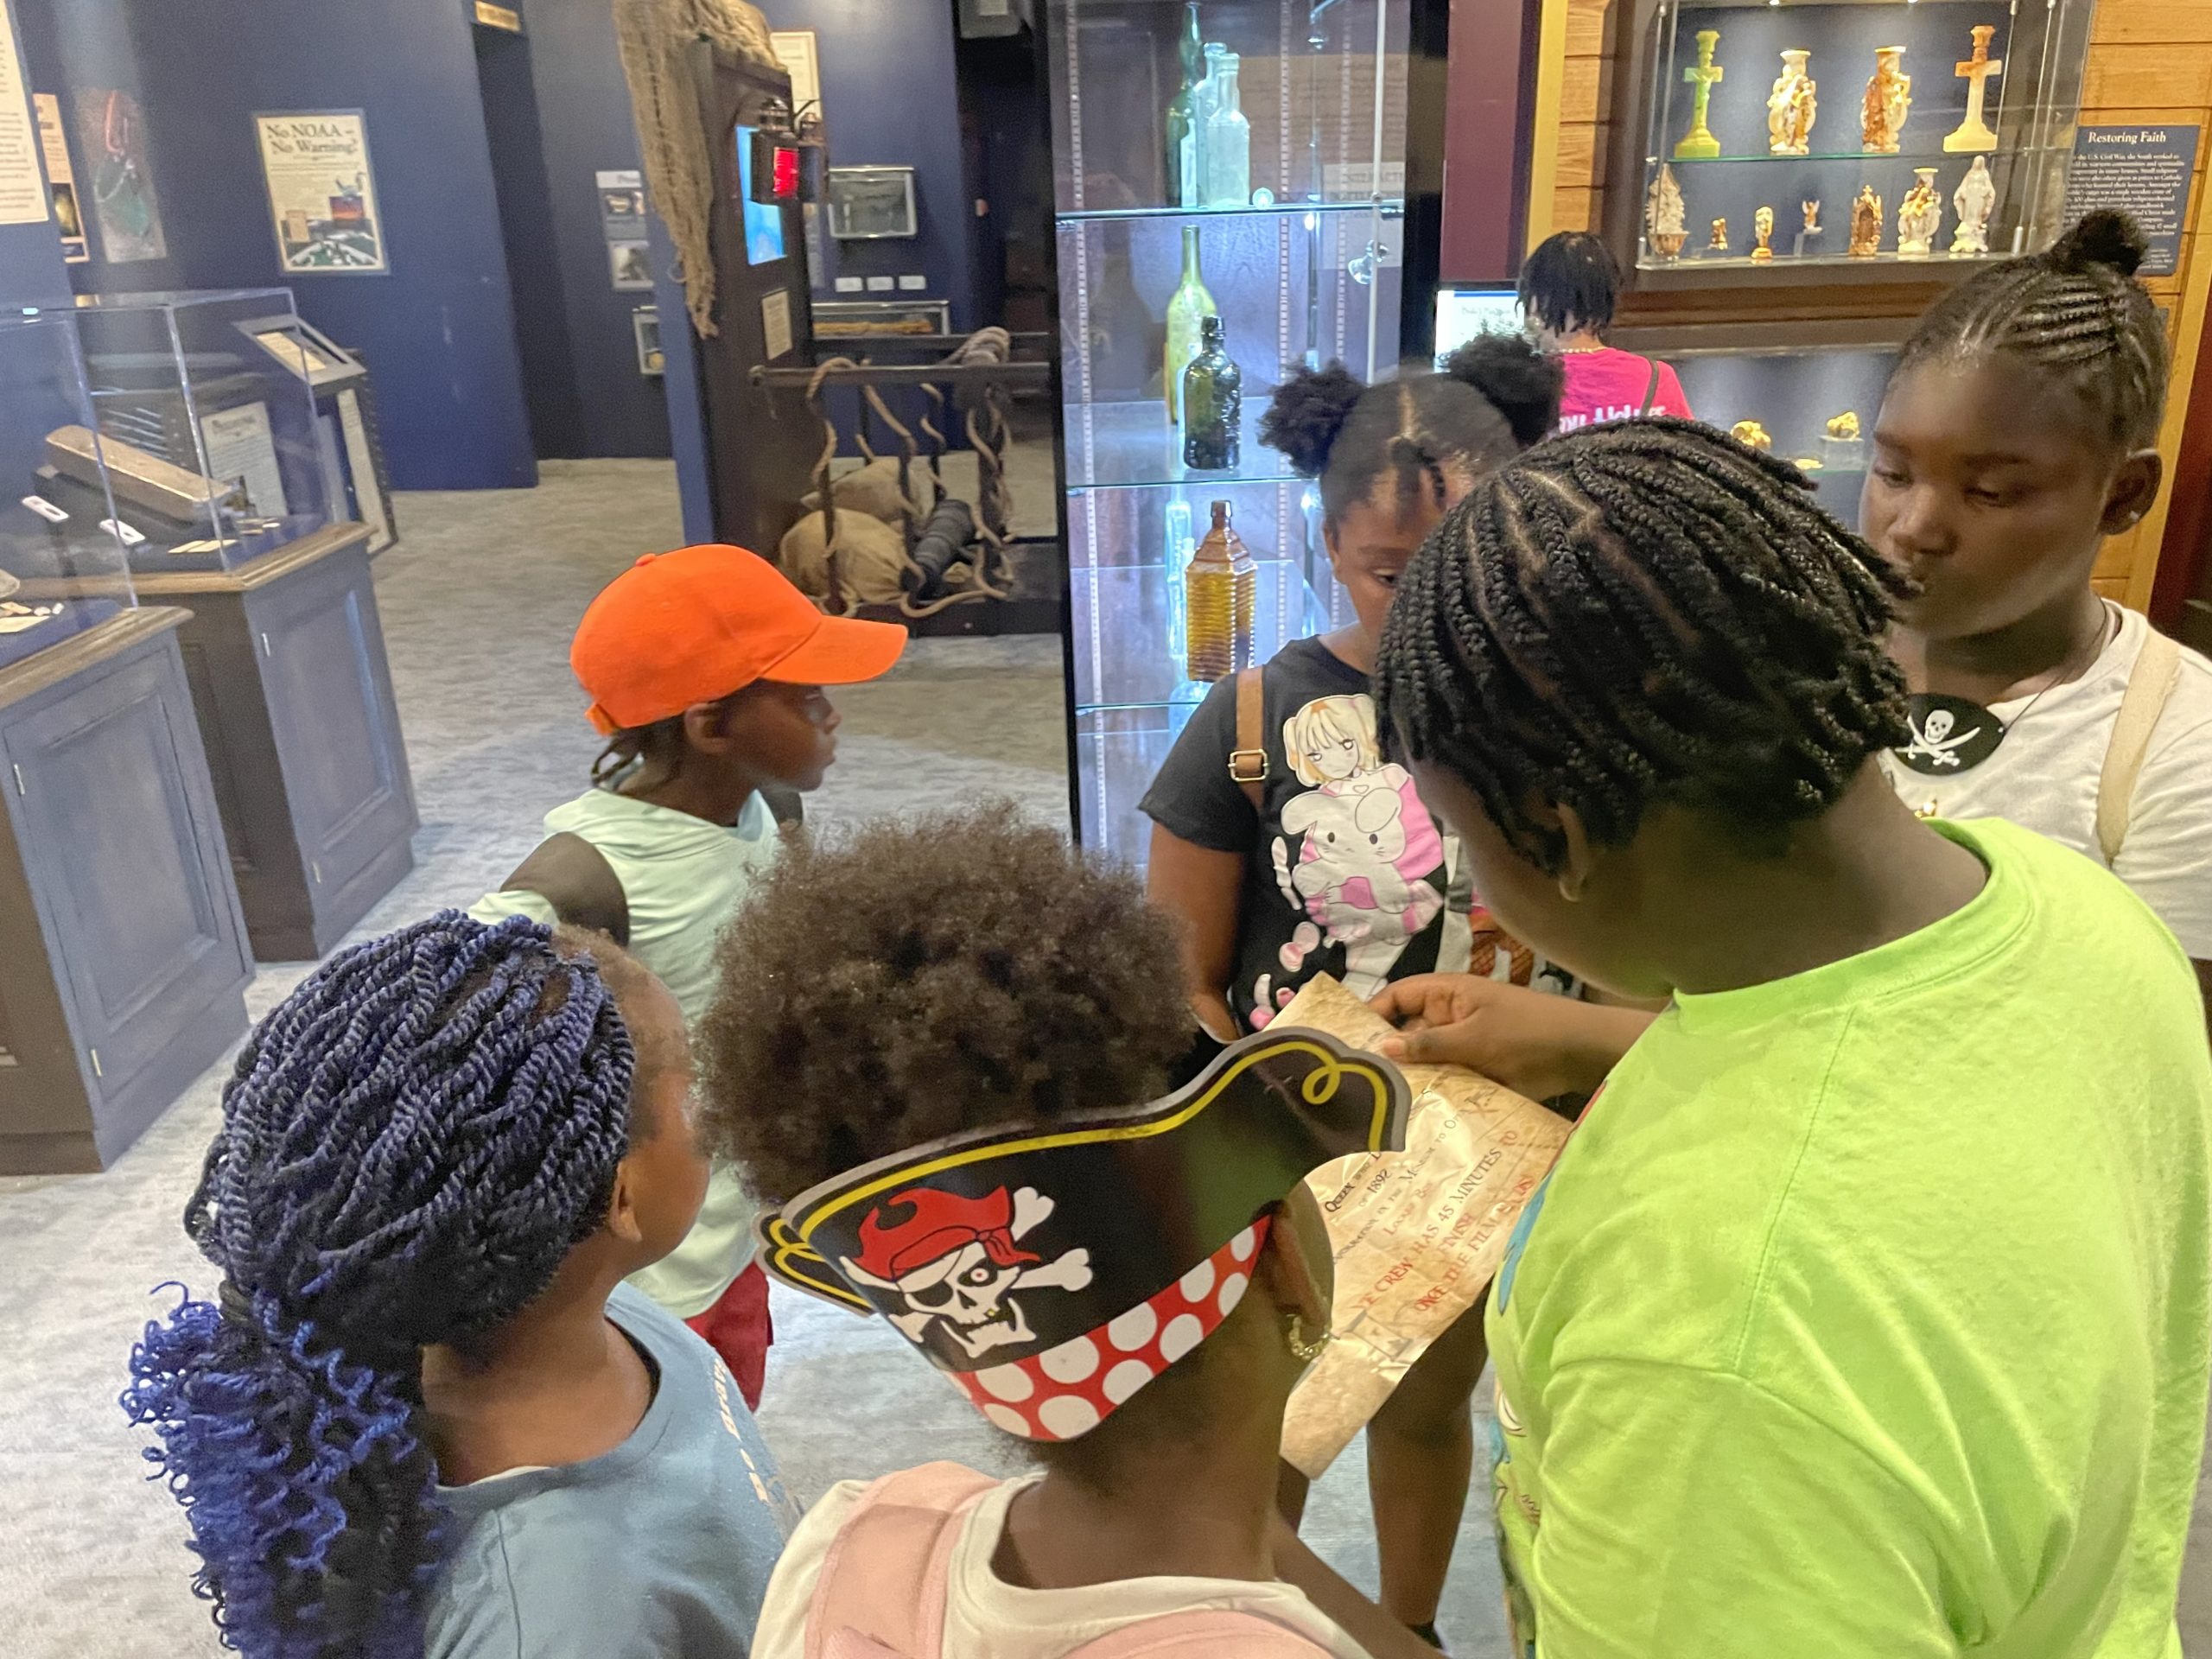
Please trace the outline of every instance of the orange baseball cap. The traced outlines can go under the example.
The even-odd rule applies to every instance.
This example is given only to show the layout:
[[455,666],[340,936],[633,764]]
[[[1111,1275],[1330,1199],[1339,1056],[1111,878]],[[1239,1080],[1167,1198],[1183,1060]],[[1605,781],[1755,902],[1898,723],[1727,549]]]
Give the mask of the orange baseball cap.
[[588,716],[602,734],[640,727],[677,715],[693,704],[720,699],[761,680],[812,685],[849,684],[879,677],[896,662],[909,637],[903,626],[824,614],[772,564],[750,551],[731,545],[705,544],[642,557],[594,598],[580,623],[571,648],[571,668],[592,701]]

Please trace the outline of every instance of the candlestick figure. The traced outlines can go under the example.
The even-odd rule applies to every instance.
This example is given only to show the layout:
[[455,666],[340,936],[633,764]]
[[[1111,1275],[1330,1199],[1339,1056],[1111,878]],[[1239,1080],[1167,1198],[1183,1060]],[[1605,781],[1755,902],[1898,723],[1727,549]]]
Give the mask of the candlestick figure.
[[1862,106],[1862,149],[1866,153],[1897,154],[1900,148],[1900,137],[1910,105],[1911,77],[1902,73],[1901,63],[1906,48],[1895,46],[1877,48],[1877,69],[1867,83]]
[[1683,70],[1682,79],[1694,86],[1693,123],[1689,131],[1675,147],[1674,155],[1676,159],[1717,159],[1722,151],[1719,143],[1708,126],[1708,111],[1712,88],[1724,79],[1725,69],[1713,61],[1719,32],[1712,29],[1696,31],[1697,62]]
[[1943,139],[1943,149],[1949,153],[1992,151],[1997,148],[1998,137],[1984,121],[1986,80],[2002,73],[2005,61],[1989,57],[1989,47],[1995,30],[1993,25],[1976,25],[1972,28],[1973,48],[1969,59],[1955,64],[1955,76],[1969,80],[1967,112],[1960,126]]
[[1808,50],[1799,48],[1782,49],[1783,72],[1775,81],[1768,101],[1770,154],[1803,156],[1808,152],[1810,131],[1816,116],[1816,84],[1808,73]]

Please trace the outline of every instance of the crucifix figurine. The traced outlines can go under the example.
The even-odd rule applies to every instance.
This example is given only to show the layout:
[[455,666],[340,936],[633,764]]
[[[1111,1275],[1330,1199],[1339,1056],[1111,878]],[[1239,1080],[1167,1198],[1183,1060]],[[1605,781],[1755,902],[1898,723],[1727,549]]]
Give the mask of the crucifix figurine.
[[1955,64],[1955,76],[1969,81],[1967,111],[1961,125],[1943,139],[1943,150],[1951,153],[1994,151],[1998,143],[1997,136],[1986,124],[1984,117],[1986,81],[2003,72],[2004,60],[1989,57],[1989,50],[1995,27],[1985,24],[1972,27],[1973,48],[1969,59]]
[[1707,124],[1711,88],[1724,79],[1725,69],[1713,61],[1719,32],[1712,29],[1696,31],[1697,62],[1684,68],[1681,79],[1694,86],[1693,123],[1690,130],[1674,148],[1675,159],[1717,159],[1722,148]]

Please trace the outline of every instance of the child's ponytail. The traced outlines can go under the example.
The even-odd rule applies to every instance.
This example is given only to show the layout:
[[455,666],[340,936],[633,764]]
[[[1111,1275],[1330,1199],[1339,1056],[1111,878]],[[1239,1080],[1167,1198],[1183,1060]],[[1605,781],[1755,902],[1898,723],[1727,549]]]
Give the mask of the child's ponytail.
[[1260,428],[1261,441],[1283,454],[1300,475],[1319,479],[1325,517],[1333,524],[1352,504],[1372,499],[1387,474],[1402,508],[1427,495],[1440,505],[1447,496],[1446,474],[1472,476],[1501,462],[1543,436],[1555,424],[1564,376],[1558,365],[1519,338],[1480,336],[1452,353],[1443,373],[1419,371],[1367,387],[1337,361],[1319,371],[1300,369],[1278,388]]
[[634,1052],[609,990],[592,962],[555,951],[549,930],[519,918],[487,927],[449,912],[336,957],[267,1018],[240,1056],[185,1224],[225,1279],[215,1302],[186,1300],[134,1348],[124,1409],[162,1440],[147,1453],[187,1510],[200,1567],[194,1588],[213,1601],[227,1643],[256,1659],[420,1656],[426,1598],[441,1561],[442,1516],[422,1404],[422,1349],[482,1338],[541,1293],[572,1247],[601,1226],[630,1133]]
[[1444,373],[1475,389],[1505,417],[1517,442],[1524,447],[1540,441],[1555,427],[1564,386],[1564,371],[1558,359],[1541,351],[1523,335],[1478,334],[1457,348],[1445,361]]

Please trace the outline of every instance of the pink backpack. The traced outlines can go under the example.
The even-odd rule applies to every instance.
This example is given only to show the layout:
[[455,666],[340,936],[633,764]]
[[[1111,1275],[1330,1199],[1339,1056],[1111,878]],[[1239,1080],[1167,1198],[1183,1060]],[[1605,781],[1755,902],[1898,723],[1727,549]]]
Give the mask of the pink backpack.
[[[969,1512],[998,1483],[955,1463],[938,1462],[882,1478],[864,1491],[829,1548],[810,1604],[804,1659],[942,1659],[950,1560]],[[1168,1659],[1228,1654],[1240,1659],[1313,1659],[1325,1651],[1294,1630],[1261,1615],[1226,1611],[1196,1611],[1143,1620],[1069,1650],[1064,1659]]]

